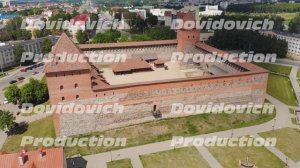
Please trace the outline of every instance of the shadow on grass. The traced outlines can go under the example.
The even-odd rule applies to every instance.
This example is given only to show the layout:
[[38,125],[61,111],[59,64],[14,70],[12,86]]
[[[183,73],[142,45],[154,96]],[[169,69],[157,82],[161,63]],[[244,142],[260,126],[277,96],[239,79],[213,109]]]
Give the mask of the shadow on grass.
[[26,122],[22,122],[20,123],[16,123],[14,127],[15,128],[13,128],[9,131],[6,132],[8,136],[16,135],[21,134],[22,134],[27,131],[28,127],[28,123]]
[[87,168],[87,162],[84,158],[80,157],[74,157],[76,158],[67,159],[67,167],[70,168]]

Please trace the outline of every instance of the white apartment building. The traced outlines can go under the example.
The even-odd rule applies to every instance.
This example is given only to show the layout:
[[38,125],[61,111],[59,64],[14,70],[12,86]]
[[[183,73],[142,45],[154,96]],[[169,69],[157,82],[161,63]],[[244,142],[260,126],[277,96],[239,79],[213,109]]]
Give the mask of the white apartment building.
[[298,59],[300,59],[300,35],[285,33],[280,33],[276,32],[278,40],[279,39],[280,39],[284,40],[288,42],[288,53],[289,55]]
[[264,31],[260,33],[264,33],[262,34],[266,35],[276,36],[277,39],[281,39],[286,41],[288,44],[288,56],[298,60],[300,60],[300,35],[276,31]]
[[206,5],[205,7],[205,11],[203,11],[199,12],[199,15],[206,16],[212,16],[221,15],[223,11],[218,9],[218,5],[212,6]]
[[45,38],[47,38],[51,40],[53,45],[57,42],[59,37],[57,36],[49,36],[47,37],[39,38],[31,40],[20,41],[16,41],[5,43],[0,43],[0,67],[3,68],[7,68],[16,65],[14,51],[15,53],[15,48],[18,46],[22,46],[25,51],[28,52],[32,52],[38,54],[42,53],[41,52],[41,45]]

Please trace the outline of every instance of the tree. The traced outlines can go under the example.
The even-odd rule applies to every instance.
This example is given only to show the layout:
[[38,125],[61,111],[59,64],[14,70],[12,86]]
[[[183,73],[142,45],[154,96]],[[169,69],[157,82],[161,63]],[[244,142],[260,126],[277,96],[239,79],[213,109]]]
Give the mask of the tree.
[[165,27],[163,28],[152,28],[145,31],[145,33],[147,36],[153,40],[163,40],[174,39],[176,38],[176,34],[175,31]]
[[4,131],[7,130],[9,131],[10,130],[14,127],[15,123],[15,118],[12,113],[11,113],[8,111],[4,111],[0,110],[0,130]]
[[44,37],[49,35],[51,33],[50,30],[44,29],[38,30],[40,29],[36,29],[34,30],[33,31],[33,36],[36,38]]
[[16,62],[21,64],[21,65],[25,64],[25,62],[21,62],[21,60],[22,56],[25,51],[22,46],[18,45],[15,49],[14,54],[15,56],[15,60]]
[[9,40],[27,40],[31,39],[32,36],[30,31],[25,30],[25,29],[22,24],[23,20],[21,17],[17,17],[7,22],[6,26],[4,28],[9,38]]
[[126,42],[130,41],[129,38],[130,37],[126,35],[122,35],[119,39],[118,42]]
[[51,40],[50,40],[47,38],[45,38],[41,45],[41,49],[43,54],[45,54],[51,52],[52,46],[52,44]]
[[158,21],[158,17],[153,15],[152,16],[151,12],[146,20],[147,24],[148,24],[152,27],[156,25],[157,25]]
[[15,105],[19,103],[21,98],[21,95],[20,90],[16,84],[12,84],[14,85],[11,85],[6,89],[4,94],[8,101],[9,102],[14,104]]
[[47,84],[38,80],[32,78],[28,81],[30,82],[26,84],[20,89],[21,91],[21,103],[31,103],[34,105],[40,104],[46,102],[49,98]]
[[299,13],[290,21],[289,26],[289,30],[287,30],[291,33],[300,33],[300,13]]
[[286,41],[277,38],[273,36],[266,36],[261,34],[257,31],[247,30],[216,30],[213,36],[209,39],[208,43],[217,48],[225,50],[238,50],[249,51],[249,45],[250,47],[250,51],[254,51],[256,53],[261,53],[265,54],[272,53],[276,53],[278,58],[285,58],[287,53],[287,50],[288,46]]
[[76,34],[76,38],[79,44],[83,44],[87,42],[85,41],[88,41],[88,34],[84,31],[83,31],[80,29],[79,29]]
[[144,32],[144,31],[148,26],[147,27],[147,22],[140,17],[140,16],[135,13],[128,13],[127,16],[127,22],[128,24],[131,28],[130,32],[131,31],[133,33],[140,33]]
[[103,33],[97,33],[92,39],[92,43],[110,43],[117,42],[120,37],[121,37],[121,33],[119,31],[115,30],[109,30]]

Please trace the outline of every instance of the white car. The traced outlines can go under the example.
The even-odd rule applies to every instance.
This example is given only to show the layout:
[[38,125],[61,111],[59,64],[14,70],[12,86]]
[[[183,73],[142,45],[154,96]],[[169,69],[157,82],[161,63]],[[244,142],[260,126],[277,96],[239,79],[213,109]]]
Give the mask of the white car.
[[7,99],[8,98],[4,98],[3,104],[8,104],[9,103]]

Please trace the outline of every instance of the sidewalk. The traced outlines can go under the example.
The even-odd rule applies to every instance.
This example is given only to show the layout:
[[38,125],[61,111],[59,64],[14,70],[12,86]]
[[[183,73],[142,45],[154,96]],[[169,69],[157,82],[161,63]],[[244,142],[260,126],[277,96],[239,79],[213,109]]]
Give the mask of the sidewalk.
[[[174,149],[174,147],[171,147],[171,140],[160,142],[150,144],[133,147],[103,153],[92,155],[82,157],[87,161],[87,168],[99,168],[99,164],[102,167],[106,167],[106,162],[110,162],[112,160],[129,159],[135,160],[133,163],[133,168],[140,168],[140,165],[136,161],[136,158],[141,155],[145,155]],[[267,98],[272,104],[274,104],[277,110],[277,114],[275,119],[263,124],[249,127],[236,129],[201,135],[193,137],[198,137],[205,138],[215,136],[226,138],[230,138],[233,132],[233,137],[237,137],[250,135],[254,135],[258,133],[270,131],[276,129],[287,127],[292,127],[291,119],[288,109],[285,105],[276,99],[268,95]],[[205,154],[203,157],[207,160],[211,162],[210,164],[216,164],[216,162],[212,160],[211,156],[209,154]],[[178,146],[175,148],[179,148],[183,146]]]

